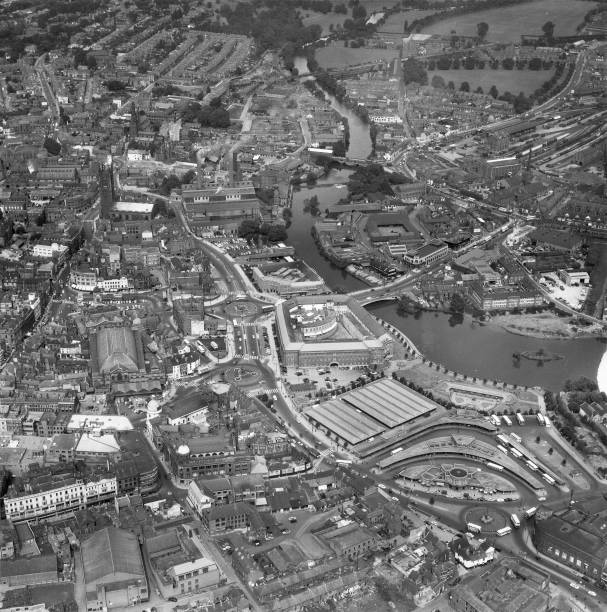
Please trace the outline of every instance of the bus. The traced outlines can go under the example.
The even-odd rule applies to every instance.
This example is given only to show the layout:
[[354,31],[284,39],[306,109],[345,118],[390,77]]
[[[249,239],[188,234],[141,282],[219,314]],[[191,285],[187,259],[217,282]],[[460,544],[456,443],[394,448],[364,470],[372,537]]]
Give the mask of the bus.
[[542,476],[545,481],[552,485],[555,485],[555,479],[550,476],[550,475],[544,473]]
[[480,533],[482,528],[478,525],[473,523],[467,523],[467,530],[471,533]]
[[510,515],[510,519],[514,527],[516,528],[520,527],[520,521],[517,515],[518,514],[513,513]]
[[539,425],[545,425],[545,421],[544,416],[540,413],[538,413],[537,416],[537,420]]
[[508,455],[508,451],[504,446],[500,445],[498,445],[497,448],[502,452],[507,455]]
[[544,424],[547,428],[551,427],[551,422],[549,418],[550,417],[546,417],[548,416],[544,417]]
[[538,466],[533,462],[531,460],[527,460],[525,463],[532,471],[536,471],[538,470]]
[[519,458],[520,458],[523,456],[521,452],[514,448],[511,448],[511,451],[514,457]]
[[504,470],[503,466],[500,465],[492,462],[489,462],[486,464],[488,468],[494,469],[498,471],[502,471]]
[[507,416],[505,415],[502,417],[504,421],[507,426],[512,426],[512,422],[510,418]]
[[522,441],[521,437],[514,433],[510,433],[511,437],[518,443],[520,444]]
[[389,453],[392,455],[396,455],[394,454],[398,453],[403,450],[403,447],[399,447],[395,449],[394,449]]
[[501,420],[500,416],[496,415],[493,415],[492,418],[493,423],[497,426],[501,425]]
[[520,412],[517,412],[516,415],[517,420],[519,424],[519,425],[523,425],[525,422],[525,420],[523,416]]
[[336,463],[339,465],[351,465],[352,463],[352,461],[350,460],[336,459]]
[[504,445],[509,446],[510,444],[509,440],[507,436],[503,434],[499,434],[496,436],[498,440],[504,444]]
[[512,531],[511,527],[509,526],[505,526],[504,528],[498,529],[496,533],[498,537],[501,537],[511,533]]
[[532,507],[528,509],[527,509],[524,514],[527,519],[531,518],[535,515],[537,511],[537,507]]

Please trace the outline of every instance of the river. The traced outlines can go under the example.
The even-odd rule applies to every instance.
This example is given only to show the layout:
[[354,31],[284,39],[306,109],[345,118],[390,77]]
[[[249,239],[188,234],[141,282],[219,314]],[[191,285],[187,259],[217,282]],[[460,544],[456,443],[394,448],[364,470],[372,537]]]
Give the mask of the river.
[[[346,156],[356,159],[366,159],[370,154],[372,150],[372,145],[370,136],[369,125],[363,121],[345,105],[341,103],[325,91],[325,96],[333,109],[348,120],[350,141]],[[304,56],[299,56],[294,59],[294,66],[302,76],[300,80],[306,80],[315,79],[309,73],[307,60]]]
[[[520,385],[539,386],[553,390],[561,390],[565,380],[584,376],[596,380],[598,367],[605,351],[605,345],[601,340],[589,338],[568,340],[540,339],[513,334],[493,324],[480,325],[467,316],[462,324],[452,326],[449,321],[450,316],[443,313],[424,312],[420,315],[398,316],[395,303],[384,302],[367,307],[369,311],[391,323],[399,329],[430,359],[461,373],[482,378],[494,379]],[[518,360],[513,359],[513,353],[526,351],[535,352],[540,349],[561,355],[563,359],[547,362],[543,364],[522,358]]]
[[[333,169],[315,185],[296,187],[293,196],[292,221],[288,231],[288,243],[294,247],[298,256],[311,266],[320,274],[331,289],[351,291],[366,287],[364,283],[331,263],[320,254],[311,234],[315,219],[310,213],[304,212],[305,201],[316,195],[320,202],[320,210],[324,211],[326,205],[335,203],[347,195],[347,190],[344,186],[353,170],[345,168]],[[326,98],[337,112],[348,119],[350,140],[347,155],[353,158],[366,158],[371,153],[372,147],[369,132],[369,125],[365,123],[348,108],[325,92]],[[308,73],[306,57],[296,57],[294,63],[300,74]],[[301,80],[314,78],[306,75]]]
[[[522,385],[542,387],[553,390],[561,390],[565,379],[583,376],[599,380],[600,389],[607,391],[607,353],[602,342],[594,339],[546,340],[514,335],[494,325],[473,324],[470,318],[460,325],[450,326],[448,314],[423,313],[417,318],[411,315],[404,317],[398,316],[394,301],[369,306],[369,311],[391,323],[407,335],[428,358],[464,374]],[[347,195],[347,189],[335,186],[346,184],[352,170],[343,168],[332,170],[313,187],[302,186],[294,191],[292,223],[288,231],[288,243],[294,247],[298,256],[318,271],[331,289],[351,291],[366,287],[361,281],[333,265],[319,253],[311,234],[315,218],[304,211],[305,200],[315,195],[320,199],[320,210],[324,210],[324,205],[334,203]],[[327,98],[335,110],[348,119],[350,131],[350,142],[347,156],[353,158],[365,158],[372,152],[368,126],[350,110],[325,92]],[[535,352],[540,349],[561,355],[565,358],[538,365],[536,361],[512,359],[513,353],[525,351]],[[306,58],[298,57],[294,61],[299,73],[305,75],[308,71]]]

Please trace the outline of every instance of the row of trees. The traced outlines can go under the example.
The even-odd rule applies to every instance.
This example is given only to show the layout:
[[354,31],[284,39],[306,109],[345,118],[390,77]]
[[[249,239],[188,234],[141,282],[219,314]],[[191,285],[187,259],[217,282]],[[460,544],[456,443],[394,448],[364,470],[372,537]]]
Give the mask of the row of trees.
[[504,58],[501,62],[496,59],[488,61],[470,56],[462,58],[455,56],[449,56],[445,55],[435,59],[429,59],[426,64],[426,68],[430,71],[439,70],[447,70],[463,68],[467,70],[483,69],[487,66],[495,70],[502,68],[506,70],[513,70],[515,67],[520,70],[527,68],[535,71],[552,69],[555,63],[550,60],[543,60],[539,57],[535,57],[528,60],[523,58],[518,59],[508,58]]

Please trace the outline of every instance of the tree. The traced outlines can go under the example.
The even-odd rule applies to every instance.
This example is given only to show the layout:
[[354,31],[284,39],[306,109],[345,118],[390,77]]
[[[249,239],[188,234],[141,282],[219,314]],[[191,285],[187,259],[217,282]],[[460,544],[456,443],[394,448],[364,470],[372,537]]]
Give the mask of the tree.
[[502,61],[502,67],[506,70],[512,70],[514,67],[515,63],[513,58],[504,58]]
[[104,82],[105,87],[111,92],[125,91],[126,87],[126,83],[119,80],[114,79],[110,80]]
[[479,85],[475,91],[475,93],[480,94],[480,95],[484,94],[483,88],[480,86]]
[[492,85],[492,86],[489,91],[489,95],[490,95],[495,99],[498,97],[499,93],[495,85]]
[[455,85],[453,81],[449,81],[447,86],[449,90],[455,90]]
[[553,22],[551,21],[547,21],[542,27],[542,31],[544,35],[548,41],[552,41],[554,33],[555,26]]
[[60,154],[61,148],[61,144],[56,140],[50,137],[46,137],[43,144],[44,147],[50,155],[56,156]]
[[434,75],[431,80],[431,86],[435,88],[442,89],[443,89],[447,86],[446,85],[445,81],[442,76],[438,75]]
[[551,446],[548,450],[548,454],[551,455],[552,455],[554,451],[552,447]]
[[542,67],[542,61],[539,57],[535,57],[531,59],[530,59],[528,63],[528,68],[531,70],[537,71],[541,69]]
[[470,90],[470,86],[468,82],[467,81],[463,81],[460,86],[460,91],[465,92],[469,92]]
[[366,10],[363,5],[358,4],[352,8],[352,19],[358,21],[365,21],[367,16],[367,14]]
[[478,37],[480,40],[484,40],[489,30],[489,25],[485,22],[481,22],[477,24],[477,33]]
[[415,82],[421,85],[426,85],[428,82],[428,78],[427,73],[423,65],[417,59],[410,57],[405,60],[402,65],[403,74],[403,78],[405,85],[410,83]]

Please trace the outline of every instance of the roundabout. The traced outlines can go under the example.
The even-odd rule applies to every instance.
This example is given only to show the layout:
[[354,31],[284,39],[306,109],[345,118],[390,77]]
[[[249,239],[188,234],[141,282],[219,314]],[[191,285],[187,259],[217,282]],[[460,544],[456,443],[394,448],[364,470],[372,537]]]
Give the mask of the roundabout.
[[482,506],[478,506],[468,509],[465,513],[465,520],[466,524],[478,525],[481,529],[481,533],[486,534],[497,534],[497,531],[509,526],[509,521],[508,516],[492,507]]
[[260,314],[262,309],[259,304],[249,300],[238,300],[230,303],[225,306],[225,313],[231,318],[242,318],[256,316]]
[[233,384],[239,387],[250,387],[258,384],[261,378],[261,372],[253,366],[245,366],[234,366],[223,371],[223,375],[226,383]]

